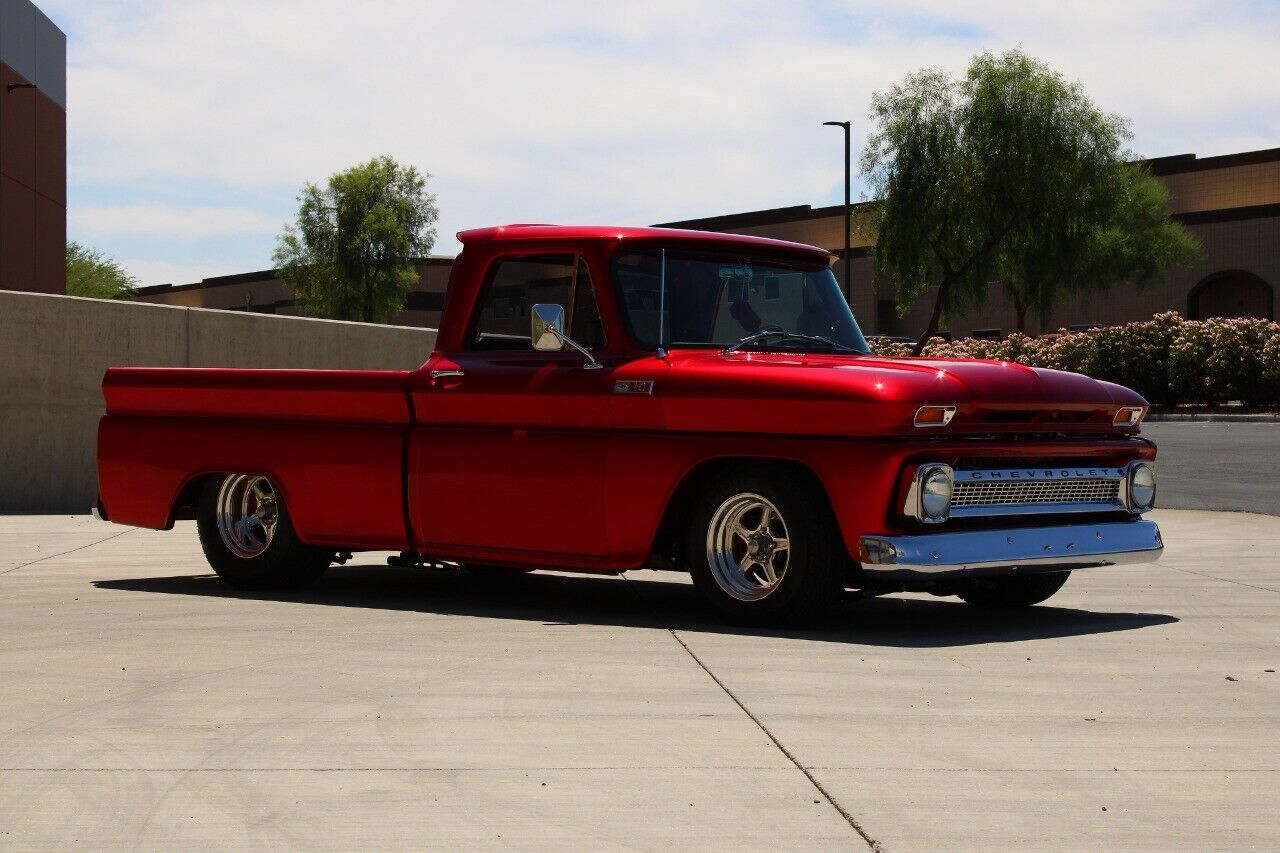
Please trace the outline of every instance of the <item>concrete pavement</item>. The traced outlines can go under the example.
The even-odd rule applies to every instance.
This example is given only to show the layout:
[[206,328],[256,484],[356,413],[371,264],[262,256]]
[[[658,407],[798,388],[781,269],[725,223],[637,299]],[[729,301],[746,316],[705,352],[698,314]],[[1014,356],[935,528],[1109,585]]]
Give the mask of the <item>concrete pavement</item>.
[[387,567],[365,554],[301,595],[236,594],[209,575],[188,522],[169,533],[128,530],[79,517],[15,516],[0,519],[0,849],[415,848],[588,848],[993,849],[1018,845],[1062,849],[1243,849],[1280,847],[1280,558],[1280,517],[1162,510],[1168,551],[1160,564],[1078,573],[1048,605],[1002,616],[922,595],[849,602],[826,626],[789,632],[731,630],[710,621],[684,578],[648,572],[618,579],[544,575],[486,578]]

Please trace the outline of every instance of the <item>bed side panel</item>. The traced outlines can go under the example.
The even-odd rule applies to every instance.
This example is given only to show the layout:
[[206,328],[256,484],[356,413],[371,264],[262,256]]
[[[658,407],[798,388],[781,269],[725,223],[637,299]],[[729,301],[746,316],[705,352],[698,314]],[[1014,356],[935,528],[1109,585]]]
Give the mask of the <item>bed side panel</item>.
[[393,423],[329,423],[227,418],[164,417],[108,414],[100,421],[98,441],[100,494],[108,516],[115,523],[158,529],[170,527],[172,507],[183,485],[201,474],[225,472],[262,472],[277,482],[301,540],[309,544],[356,549],[398,549],[408,548],[401,497],[401,457],[405,426]]
[[409,371],[264,370],[197,368],[110,368],[104,377],[103,388],[107,414],[298,420],[355,423],[393,423],[407,425],[410,419],[406,394]]

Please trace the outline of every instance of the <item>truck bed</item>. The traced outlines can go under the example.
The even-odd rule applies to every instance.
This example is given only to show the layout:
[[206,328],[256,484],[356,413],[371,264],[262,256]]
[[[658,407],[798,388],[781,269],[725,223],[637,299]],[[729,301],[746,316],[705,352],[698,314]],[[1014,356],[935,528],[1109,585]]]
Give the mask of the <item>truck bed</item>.
[[110,368],[104,376],[103,389],[108,415],[135,415],[265,419],[274,420],[409,424],[411,417],[407,393],[410,371],[295,370],[190,368]]
[[265,370],[157,368],[114,368],[107,371],[103,385],[107,411],[99,426],[98,446],[100,499],[106,515],[115,522],[166,530],[191,505],[205,475],[249,471],[266,473],[281,485],[298,536],[308,544],[397,549],[408,547],[404,506],[404,453],[413,416],[408,391],[409,371]]

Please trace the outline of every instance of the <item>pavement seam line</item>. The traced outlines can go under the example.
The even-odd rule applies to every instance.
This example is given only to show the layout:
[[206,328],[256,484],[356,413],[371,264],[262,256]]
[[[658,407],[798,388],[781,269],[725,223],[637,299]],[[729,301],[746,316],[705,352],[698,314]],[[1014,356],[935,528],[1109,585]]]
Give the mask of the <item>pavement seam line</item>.
[[[323,773],[410,772],[467,773],[548,772],[611,772],[636,770],[647,771],[730,770],[774,771],[786,769],[769,766],[745,765],[613,765],[484,767],[480,766],[389,766],[288,767],[247,766],[241,767],[132,767],[128,766],[96,767],[16,766],[0,767],[0,773],[253,773]],[[811,769],[819,770],[864,772],[1004,774],[1037,774],[1060,773],[1112,775],[1116,773],[1139,774],[1279,774],[1280,768],[1188,768],[1184,769],[1102,768],[978,768],[859,766],[819,766]]]
[[134,531],[127,529],[120,532],[88,544],[77,547],[64,552],[47,555],[38,559],[1,571],[0,575],[4,575],[35,564],[90,548],[110,540],[127,534]]
[[668,632],[692,659],[769,739],[774,745],[808,780],[811,784],[865,842],[874,853],[883,853],[883,848],[879,842],[871,837],[852,814],[839,804],[808,768],[804,766],[772,732],[743,702],[698,656],[679,635],[675,629],[667,628]]
[[1237,585],[1261,591],[1267,591],[1280,594],[1280,590],[1255,585],[1190,570],[1185,569],[1172,565],[1164,564],[1166,568],[1204,578]]

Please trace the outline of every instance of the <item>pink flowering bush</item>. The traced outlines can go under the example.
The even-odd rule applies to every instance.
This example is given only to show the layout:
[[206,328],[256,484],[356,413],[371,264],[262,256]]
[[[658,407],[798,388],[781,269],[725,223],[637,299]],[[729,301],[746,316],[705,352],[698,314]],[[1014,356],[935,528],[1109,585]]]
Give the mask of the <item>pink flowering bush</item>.
[[873,353],[877,355],[891,357],[902,357],[911,355],[913,347],[908,343],[893,341],[885,337],[872,337],[868,339],[868,343]]
[[1165,312],[1154,316],[1151,320],[1097,329],[1086,333],[1093,340],[1094,352],[1085,372],[1096,378],[1117,383],[1137,390],[1153,404],[1167,404],[1179,401],[1171,383],[1170,365],[1172,344],[1176,337],[1189,323],[1175,312]]
[[1280,388],[1280,335],[1273,335],[1263,348],[1262,356],[1263,374],[1264,381],[1274,390]]
[[[1155,315],[1151,320],[1072,333],[1065,330],[1034,338],[1016,332],[1001,340],[960,339],[952,342],[933,337],[924,350],[925,357],[1007,360],[1031,366],[1071,371],[1130,387],[1155,404],[1216,403],[1238,400],[1253,406],[1280,403],[1280,323],[1254,318],[1187,321],[1173,311]],[[881,355],[910,355],[912,345],[873,338],[872,350]]]
[[1208,336],[1207,381],[1210,402],[1237,400],[1253,405],[1273,403],[1280,399],[1280,388],[1265,377],[1264,349],[1280,332],[1280,324],[1256,318],[1233,319],[1210,319],[1201,324]]
[[1170,387],[1173,398],[1186,403],[1202,403],[1211,401],[1213,397],[1209,373],[1209,358],[1212,351],[1212,338],[1205,322],[1185,323],[1177,332],[1170,346]]

